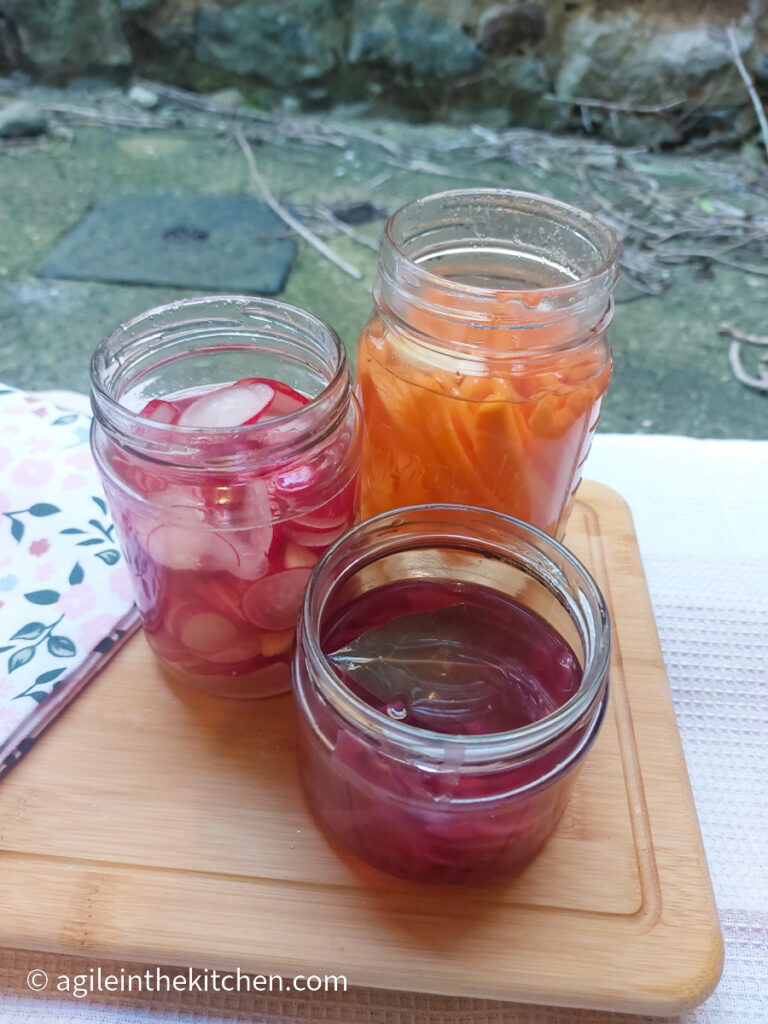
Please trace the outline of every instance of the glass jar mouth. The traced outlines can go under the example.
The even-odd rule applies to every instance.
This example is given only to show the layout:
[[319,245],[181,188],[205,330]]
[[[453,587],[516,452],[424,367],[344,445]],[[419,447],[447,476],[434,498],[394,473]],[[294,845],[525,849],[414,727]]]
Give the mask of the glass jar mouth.
[[[92,406],[95,418],[136,448],[137,430],[140,426],[141,446],[149,451],[171,445],[178,451],[195,447],[195,438],[223,439],[235,433],[245,443],[269,439],[270,458],[284,442],[296,451],[305,432],[309,441],[317,441],[319,423],[330,432],[344,412],[351,395],[351,385],[345,349],[337,333],[325,321],[303,309],[278,300],[242,295],[216,295],[189,298],[153,308],[119,325],[102,339],[91,359]],[[270,324],[316,360],[318,374],[326,378],[322,389],[300,408],[263,421],[237,426],[198,427],[164,423],[145,418],[121,402],[130,367],[137,365],[142,354],[152,347],[168,347],[206,336],[212,341],[238,327],[243,337],[259,338],[259,324]],[[176,355],[155,362],[156,367],[173,361]]]
[[[401,254],[408,263],[436,286],[453,290],[459,295],[493,298],[498,303],[500,293],[505,298],[516,299],[530,306],[537,306],[536,293],[563,295],[602,280],[607,272],[614,278],[621,245],[615,232],[597,217],[568,203],[528,192],[508,189],[480,188],[448,190],[417,199],[403,206],[388,218],[384,232],[385,240]],[[423,225],[432,217],[439,218],[440,207],[446,207],[457,226],[462,215],[466,217],[485,204],[491,204],[494,213],[518,212],[522,214],[548,217],[552,225],[564,225],[590,241],[594,251],[594,263],[571,281],[537,287],[496,288],[459,281],[434,272],[423,265],[433,254],[429,248],[417,254],[415,245],[417,237],[408,221],[416,221],[416,225]]]
[[552,344],[553,339],[532,336],[567,320],[585,320],[588,330],[607,326],[612,314],[611,293],[618,274],[619,241],[613,230],[593,215],[561,201],[521,191],[487,188],[452,190],[420,198],[400,208],[388,219],[382,242],[374,294],[379,307],[418,333],[425,314],[441,326],[433,333],[457,340],[465,337],[464,327],[480,335],[483,328],[512,328],[523,335],[509,341],[512,352]]
[[[488,764],[502,759],[530,757],[574,732],[597,707],[596,724],[601,720],[611,652],[611,622],[604,598],[590,573],[563,545],[536,528],[505,514],[478,507],[445,503],[409,506],[382,513],[351,528],[326,551],[311,573],[300,615],[301,644],[311,673],[324,699],[341,717],[373,738],[385,738],[405,751],[456,766]],[[566,601],[568,614],[582,617],[579,631],[584,648],[583,676],[578,691],[554,712],[526,726],[506,732],[471,735],[454,735],[432,731],[384,717],[349,690],[332,668],[321,647],[320,628],[331,594],[366,566],[393,552],[441,547],[470,549],[509,561],[513,556],[510,548],[504,549],[504,533],[510,530],[525,543],[529,553],[536,551],[542,558],[525,566],[530,577],[543,585],[562,603]],[[566,600],[567,581],[556,560],[565,565],[578,590],[577,600]],[[498,534],[495,541],[473,537],[479,527],[490,527]],[[421,527],[418,537],[404,537],[403,528],[415,523]],[[361,542],[369,545],[363,553],[353,551]]]

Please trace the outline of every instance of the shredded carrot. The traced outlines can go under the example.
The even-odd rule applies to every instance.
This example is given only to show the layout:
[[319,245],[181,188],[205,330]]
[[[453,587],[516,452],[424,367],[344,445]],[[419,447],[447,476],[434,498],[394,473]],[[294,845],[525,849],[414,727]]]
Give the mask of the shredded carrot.
[[[587,352],[555,353],[551,358],[532,365],[522,360],[502,364],[496,358],[486,372],[454,371],[422,361],[381,320],[374,319],[363,332],[358,349],[357,391],[364,413],[361,513],[364,518],[401,505],[444,501],[483,505],[522,518],[553,534],[561,530],[597,420],[600,404],[610,378],[610,363],[601,337]],[[436,316],[423,314],[423,328],[437,329]],[[501,327],[483,331],[482,342],[488,344],[491,333],[507,336]],[[463,332],[471,339],[471,326]]]

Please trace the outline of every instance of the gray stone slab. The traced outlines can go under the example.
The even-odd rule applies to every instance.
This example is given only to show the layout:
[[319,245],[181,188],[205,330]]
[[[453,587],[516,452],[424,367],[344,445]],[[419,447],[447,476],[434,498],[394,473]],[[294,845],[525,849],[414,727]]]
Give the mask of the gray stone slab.
[[73,230],[60,239],[35,273],[41,277],[136,285],[153,285],[204,290],[275,295],[283,290],[297,249],[294,241],[285,237],[288,229],[267,205],[246,197],[198,195],[116,195],[96,205]]

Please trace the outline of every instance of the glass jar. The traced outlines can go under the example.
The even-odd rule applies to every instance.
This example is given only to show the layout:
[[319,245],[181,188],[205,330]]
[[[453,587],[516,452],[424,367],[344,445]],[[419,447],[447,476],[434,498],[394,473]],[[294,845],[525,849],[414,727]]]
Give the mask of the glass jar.
[[436,502],[453,502],[484,506],[513,515],[561,539],[611,376],[611,358],[605,333],[613,314],[612,290],[617,276],[618,241],[611,230],[592,216],[563,203],[530,194],[497,189],[457,190],[422,198],[403,207],[390,218],[383,237],[374,292],[375,310],[359,338],[355,389],[365,417],[361,473],[361,511],[364,518],[398,506]]
[[[437,505],[396,510],[358,524],[331,547],[314,569],[304,598],[294,658],[294,689],[299,711],[299,766],[309,805],[322,826],[346,848],[376,867],[399,876],[421,881],[464,882],[513,871],[534,856],[551,834],[563,812],[581,762],[598,733],[606,708],[611,635],[606,604],[589,572],[562,546],[541,532],[505,515],[467,506]],[[333,667],[324,648],[329,626],[353,602],[395,582],[413,580],[486,587],[537,614],[571,647],[581,668],[578,686],[570,698],[550,714],[520,728],[481,735],[448,735],[392,719],[363,700]]]
[[[312,314],[277,301],[241,296],[191,298],[149,311],[117,328],[103,340],[92,358],[93,449],[149,643],[166,671],[186,684],[211,695],[251,698],[282,692],[290,687],[290,655],[298,613],[310,570],[326,547],[353,523],[359,460],[360,419],[343,347],[333,329]],[[249,387],[254,379],[261,395],[265,381],[280,382],[274,393],[276,414],[238,426],[184,425],[147,418],[148,410],[167,408],[165,402],[215,394],[217,388],[242,381]]]

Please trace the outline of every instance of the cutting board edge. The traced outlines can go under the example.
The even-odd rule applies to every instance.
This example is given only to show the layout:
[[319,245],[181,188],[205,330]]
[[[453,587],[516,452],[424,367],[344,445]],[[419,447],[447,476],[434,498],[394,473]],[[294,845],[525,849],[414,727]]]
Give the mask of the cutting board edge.
[[[694,812],[692,818],[699,845],[697,884],[703,880],[707,904],[681,914],[675,912],[675,906],[663,900],[660,914],[645,922],[647,937],[667,932],[674,938],[682,927],[691,929],[693,916],[698,927],[692,929],[701,940],[687,949],[696,958],[685,978],[678,972],[669,988],[658,987],[659,975],[655,975],[655,985],[644,987],[631,971],[623,973],[622,984],[586,995],[560,989],[555,992],[543,983],[528,988],[517,983],[511,991],[502,985],[497,976],[487,977],[479,988],[465,983],[447,988],[445,980],[428,983],[409,978],[404,986],[400,979],[387,981],[364,970],[355,971],[354,984],[395,989],[405,987],[412,991],[533,1002],[543,1004],[659,1014],[680,1012],[700,1004],[716,984],[722,967],[722,940],[699,829]],[[66,936],[67,922],[62,921],[62,931],[57,938],[37,936],[27,912],[25,927],[11,935],[0,922],[0,942],[7,938],[9,945],[20,948],[51,951],[103,959],[121,957],[189,966],[189,952],[176,957],[158,941],[141,942],[137,933],[133,942],[117,942],[105,953],[76,929]],[[624,500],[607,486],[585,482],[576,497],[597,511],[597,516],[609,514],[612,505],[619,508],[626,519],[629,535],[634,538],[631,510]],[[652,627],[652,641],[658,647],[658,639],[639,553],[629,550],[636,561],[642,586],[635,597],[646,601]],[[235,962],[231,955],[206,952],[198,946],[201,968],[207,964],[223,968]],[[676,724],[672,730],[677,739],[689,806],[693,812],[693,802]],[[85,881],[89,873],[99,872],[98,866],[82,862],[69,868],[70,873],[79,871]],[[273,958],[271,970],[291,972],[290,957]],[[266,952],[253,970],[263,974],[270,957]],[[632,998],[626,996],[626,984],[635,984]],[[26,898],[33,899],[35,892],[27,888]],[[658,965],[659,971],[668,966],[662,958]],[[297,968],[307,970],[306,957]],[[0,854],[0,863],[7,862],[7,854]],[[666,878],[666,869],[663,864],[662,887]],[[626,955],[618,949],[618,961]],[[649,963],[646,959],[644,970],[647,976]],[[631,939],[638,943],[637,931]]]

